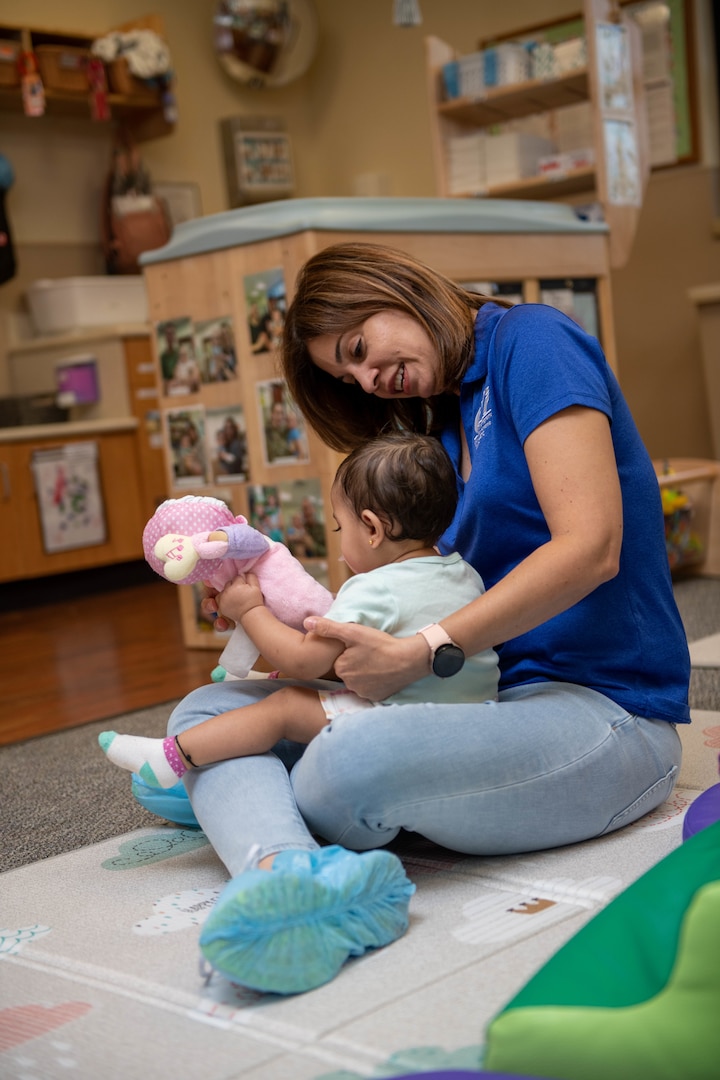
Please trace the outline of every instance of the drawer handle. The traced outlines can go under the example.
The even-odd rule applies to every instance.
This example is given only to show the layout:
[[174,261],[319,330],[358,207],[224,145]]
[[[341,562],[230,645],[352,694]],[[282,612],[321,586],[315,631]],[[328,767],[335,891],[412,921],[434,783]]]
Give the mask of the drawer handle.
[[4,462],[0,462],[0,468],[2,471],[2,487],[3,499],[6,501],[10,499],[11,495],[10,477],[8,465]]

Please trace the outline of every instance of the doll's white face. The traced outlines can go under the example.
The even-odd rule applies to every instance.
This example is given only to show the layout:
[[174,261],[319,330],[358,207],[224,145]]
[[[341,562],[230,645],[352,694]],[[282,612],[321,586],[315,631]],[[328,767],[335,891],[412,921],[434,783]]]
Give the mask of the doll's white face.
[[198,562],[198,555],[191,538],[177,533],[162,536],[154,546],[154,553],[163,565],[164,574],[170,581],[180,581],[190,575]]
[[339,336],[327,334],[308,341],[308,350],[314,364],[333,377],[348,383],[358,383],[365,392],[383,398],[414,397],[429,398],[440,391],[440,360],[434,345],[424,329],[414,318],[398,310],[389,310],[372,316],[351,330]]

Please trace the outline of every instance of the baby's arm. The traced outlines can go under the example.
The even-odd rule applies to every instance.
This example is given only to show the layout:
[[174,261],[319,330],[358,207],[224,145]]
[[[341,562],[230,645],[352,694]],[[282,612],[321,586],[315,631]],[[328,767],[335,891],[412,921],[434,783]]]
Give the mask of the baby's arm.
[[334,662],[343,650],[343,644],[338,640],[296,630],[277,619],[265,606],[257,578],[253,573],[234,578],[217,597],[218,610],[226,617],[241,625],[265,660],[274,667],[282,670],[283,676],[299,679],[312,679],[324,677],[331,672]]

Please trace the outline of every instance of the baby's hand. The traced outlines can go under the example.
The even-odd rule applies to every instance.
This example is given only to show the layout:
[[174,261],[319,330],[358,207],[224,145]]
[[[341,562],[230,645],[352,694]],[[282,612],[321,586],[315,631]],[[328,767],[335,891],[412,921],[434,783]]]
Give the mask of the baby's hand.
[[255,607],[264,606],[264,598],[255,574],[249,572],[244,575],[239,575],[225,586],[217,598],[218,611],[225,617],[239,623],[246,614]]

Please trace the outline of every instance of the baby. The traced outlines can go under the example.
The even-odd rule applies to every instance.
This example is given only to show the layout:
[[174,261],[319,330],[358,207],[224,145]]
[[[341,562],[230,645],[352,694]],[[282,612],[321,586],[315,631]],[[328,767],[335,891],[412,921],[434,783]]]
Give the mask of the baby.
[[[457,498],[454,469],[439,440],[406,432],[380,436],[352,453],[340,464],[331,492],[332,512],[340,537],[342,556],[355,575],[342,585],[326,616],[336,621],[364,623],[398,637],[423,632],[485,592],[480,575],[456,553],[441,556],[435,546],[453,519]],[[318,689],[284,684],[262,701],[215,716],[182,733],[182,743],[179,738],[156,739],[105,732],[99,736],[100,745],[112,762],[138,774],[149,786],[172,787],[186,771],[233,757],[264,754],[284,738],[307,745],[332,719],[346,712],[390,705],[423,702],[478,702],[496,698],[499,673],[495,650],[487,650],[466,659],[450,679],[430,674],[377,704],[343,689]],[[266,606],[256,578],[250,571],[227,584],[217,598],[221,615],[240,624],[264,658],[292,678],[304,681],[327,677],[343,648],[341,641],[303,632],[283,624]]]

